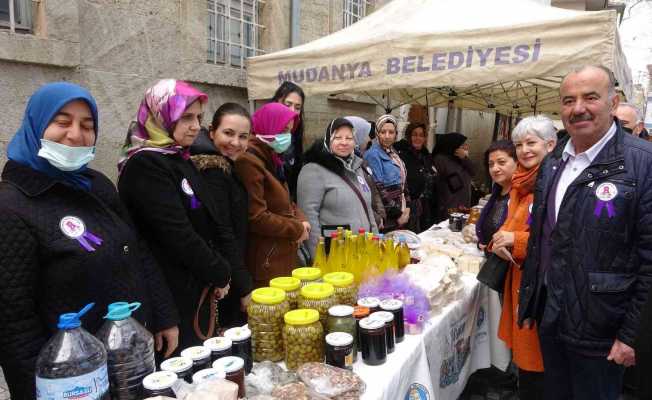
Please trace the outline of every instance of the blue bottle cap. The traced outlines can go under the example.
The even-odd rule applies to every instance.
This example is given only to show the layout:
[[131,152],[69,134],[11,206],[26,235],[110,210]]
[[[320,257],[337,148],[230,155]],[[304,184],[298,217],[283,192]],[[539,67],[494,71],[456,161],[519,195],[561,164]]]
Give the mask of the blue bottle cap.
[[113,321],[123,320],[132,316],[130,315],[142,305],[138,302],[131,303],[123,302],[117,302],[111,303],[108,307],[108,313],[103,318]]
[[57,327],[60,329],[74,329],[80,327],[81,323],[80,318],[90,310],[94,305],[94,303],[88,303],[83,309],[76,313],[68,313],[60,315],[59,320]]

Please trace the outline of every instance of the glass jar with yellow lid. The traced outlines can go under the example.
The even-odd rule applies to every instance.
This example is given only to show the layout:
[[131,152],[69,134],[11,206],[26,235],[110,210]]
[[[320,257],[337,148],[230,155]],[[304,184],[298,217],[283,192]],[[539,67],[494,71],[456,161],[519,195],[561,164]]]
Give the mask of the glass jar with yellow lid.
[[290,307],[290,310],[296,309],[298,306],[299,292],[301,287],[301,283],[300,279],[292,277],[278,277],[270,280],[270,287],[275,288],[281,289],[285,291],[286,297]]
[[318,283],[322,282],[321,278],[322,276],[322,272],[320,268],[308,267],[302,267],[292,270],[292,277],[299,279],[301,282],[301,287],[311,283]]
[[326,274],[323,278],[324,282],[333,285],[338,304],[352,306],[356,304],[357,298],[357,289],[354,283],[354,274],[347,272],[334,272]]
[[298,307],[301,309],[314,309],[319,312],[320,320],[325,332],[327,329],[328,312],[329,308],[338,304],[333,285],[326,283],[312,283],[302,287]]
[[285,359],[286,367],[290,370],[295,370],[303,364],[309,362],[323,362],[324,358],[324,329],[319,321],[320,315],[318,311],[313,309],[298,309],[286,313],[284,317],[285,323],[283,331],[283,338],[285,345]]
[[267,360],[276,362],[283,359],[283,347],[282,334],[284,322],[283,321],[284,316],[290,309],[284,290],[276,288],[265,287],[257,289],[252,292],[251,301],[247,308],[248,316],[248,326],[252,333],[252,348],[254,360],[258,362]]

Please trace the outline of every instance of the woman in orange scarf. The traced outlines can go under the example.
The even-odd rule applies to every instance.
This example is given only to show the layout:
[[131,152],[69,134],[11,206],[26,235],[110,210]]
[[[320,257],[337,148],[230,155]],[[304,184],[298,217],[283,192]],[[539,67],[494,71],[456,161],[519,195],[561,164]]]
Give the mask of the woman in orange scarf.
[[526,257],[534,193],[534,188],[540,164],[547,154],[552,151],[556,143],[556,132],[552,121],[544,116],[526,117],[517,125],[512,133],[512,139],[515,145],[518,162],[518,167],[512,178],[507,218],[501,228],[493,237],[491,249],[498,256],[511,262],[505,281],[503,305],[498,335],[513,351],[513,362],[519,367],[519,396],[520,400],[543,399],[543,362],[536,327],[518,327],[517,322],[518,292],[521,280],[521,266]]

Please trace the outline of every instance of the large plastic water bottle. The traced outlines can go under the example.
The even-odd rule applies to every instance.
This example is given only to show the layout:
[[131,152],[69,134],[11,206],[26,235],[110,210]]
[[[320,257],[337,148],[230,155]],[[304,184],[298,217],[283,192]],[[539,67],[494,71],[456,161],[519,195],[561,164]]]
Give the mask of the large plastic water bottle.
[[117,302],[109,305],[108,312],[105,317],[106,321],[95,335],[105,346],[108,359],[108,373],[112,400],[138,400],[142,398],[143,392],[142,382],[145,377],[155,371],[154,344],[153,336],[137,321],[131,317],[132,313],[140,307],[140,303]]
[[96,400],[109,400],[109,385],[107,371],[107,355],[102,343],[81,327],[80,318],[95,305],[91,303],[78,312],[60,315],[58,326],[59,330],[55,336],[50,339],[40,351],[36,364],[36,394],[38,400],[56,400],[73,399]]

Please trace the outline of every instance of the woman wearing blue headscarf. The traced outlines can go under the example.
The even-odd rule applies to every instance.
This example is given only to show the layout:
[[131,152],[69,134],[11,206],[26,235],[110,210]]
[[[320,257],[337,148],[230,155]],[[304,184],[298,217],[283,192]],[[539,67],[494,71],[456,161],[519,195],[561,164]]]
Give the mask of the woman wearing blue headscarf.
[[94,158],[98,124],[98,116],[96,102],[87,90],[71,83],[60,82],[43,85],[29,99],[22,124],[8,145],[7,152],[8,161],[3,168],[0,186],[0,326],[0,365],[4,372],[12,399],[36,399],[34,372],[36,359],[41,348],[56,331],[59,314],[77,311],[92,301],[96,305],[84,318],[84,327],[93,333],[98,329],[109,304],[118,301],[141,302],[142,306],[133,315],[150,330],[156,333],[157,348],[161,349],[164,340],[170,353],[176,348],[178,316],[170,293],[158,268],[149,252],[139,239],[120,201],[114,186],[107,177],[86,166]]

